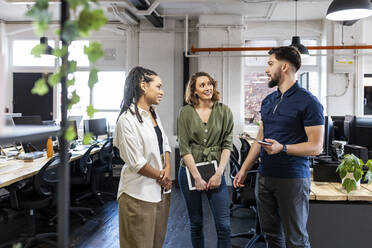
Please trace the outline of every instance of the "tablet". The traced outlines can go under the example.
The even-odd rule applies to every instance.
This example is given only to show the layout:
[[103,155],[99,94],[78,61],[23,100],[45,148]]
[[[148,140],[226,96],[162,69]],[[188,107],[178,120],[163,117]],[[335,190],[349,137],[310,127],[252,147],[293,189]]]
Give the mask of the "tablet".
[[[217,161],[215,160],[211,161],[198,163],[196,164],[196,168],[197,168],[200,174],[204,181],[206,181],[208,184],[209,179],[214,175],[217,170]],[[186,172],[188,181],[189,189],[192,190],[196,190],[194,178],[192,176],[188,168],[186,166]]]

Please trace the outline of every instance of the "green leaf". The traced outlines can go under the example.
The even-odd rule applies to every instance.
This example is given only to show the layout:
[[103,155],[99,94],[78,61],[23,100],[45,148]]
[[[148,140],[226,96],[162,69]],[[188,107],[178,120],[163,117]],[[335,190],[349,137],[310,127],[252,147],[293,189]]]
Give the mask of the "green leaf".
[[61,74],[59,69],[57,72],[53,73],[53,74],[48,76],[48,84],[52,87],[53,87],[59,83],[61,79]]
[[98,69],[94,68],[93,67],[90,71],[88,83],[89,88],[92,89],[94,86],[98,81]]
[[70,9],[74,10],[74,11],[76,10],[78,6],[87,6],[88,4],[88,0],[67,0],[67,1],[69,4]]
[[93,20],[93,16],[92,12],[88,9],[85,9],[81,11],[79,15],[79,19],[77,21],[77,25],[80,35],[84,37],[89,36],[90,32],[90,31],[92,28]]
[[31,55],[33,55],[38,58],[40,58],[42,54],[44,54],[46,50],[46,45],[44,44],[40,44],[36,45],[36,46],[32,48],[31,53]]
[[26,16],[30,17],[35,20],[33,24],[35,33],[39,36],[41,36],[44,34],[49,22],[51,19],[51,17],[48,11],[48,6],[49,8],[48,1],[46,0],[37,0],[35,4],[26,12]]
[[77,95],[76,90],[72,92],[72,95],[68,102],[68,109],[71,109],[73,105],[79,102],[80,101],[80,97]]
[[368,173],[365,174],[365,180],[368,184],[372,182],[372,173],[370,170],[366,172]]
[[89,47],[85,46],[84,47],[84,52],[88,57],[88,58],[91,63],[95,63],[98,59],[104,55],[104,52],[103,52],[101,43],[97,42],[90,42]]
[[64,25],[64,29],[62,35],[63,40],[69,43],[74,40],[79,36],[78,30],[76,22],[72,21],[66,21]]
[[339,173],[341,179],[345,177],[347,173],[347,171],[345,170],[340,170]]
[[42,96],[48,93],[49,89],[46,83],[44,78],[41,78],[35,82],[34,86],[31,91],[32,94],[36,94],[40,96]]
[[69,61],[69,73],[72,73],[76,71],[77,63],[76,61],[72,60],[73,61]]
[[64,137],[67,141],[71,141],[75,139],[77,136],[77,135],[73,126],[69,126],[66,131]]
[[89,117],[92,118],[94,117],[94,113],[98,111],[95,109],[94,108],[92,104],[91,103],[88,107],[87,105],[87,110],[86,110]]
[[363,171],[361,169],[357,169],[353,174],[354,177],[357,183],[362,177],[363,173]]
[[83,139],[83,145],[89,145],[92,140],[93,136],[91,133],[85,133]]
[[49,20],[48,21],[44,20],[36,20],[38,21],[34,21],[33,25],[34,31],[37,36],[42,36],[46,31],[48,26]]
[[60,58],[66,55],[67,55],[68,50],[67,47],[68,46],[62,46],[62,48],[57,48],[53,49],[53,53],[52,54],[57,57],[61,57]]
[[349,192],[356,189],[357,187],[356,188],[356,183],[353,179],[347,178],[346,178],[343,183],[342,185],[346,190],[348,194]]
[[98,31],[101,27],[107,23],[107,18],[106,18],[103,10],[101,9],[96,9],[91,12],[92,14],[92,29]]
[[66,85],[68,87],[74,85],[75,81],[75,77],[70,80],[67,80]]

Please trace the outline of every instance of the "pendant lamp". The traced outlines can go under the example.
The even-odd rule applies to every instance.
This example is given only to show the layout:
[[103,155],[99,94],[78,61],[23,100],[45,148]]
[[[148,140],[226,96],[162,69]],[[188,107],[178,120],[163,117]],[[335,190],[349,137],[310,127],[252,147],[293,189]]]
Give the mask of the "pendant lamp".
[[370,0],[334,0],[330,5],[327,11],[327,13],[326,18],[330,20],[337,21],[341,21],[361,19],[372,15],[372,6]]
[[300,38],[301,37],[297,36],[297,0],[295,0],[296,4],[295,2],[295,36],[292,37],[292,41],[291,46],[292,46],[296,47],[299,51],[301,55],[302,58],[308,57],[309,56],[309,52],[307,48],[303,45],[302,46]]
[[44,53],[42,54],[48,55],[52,55],[53,48],[52,47],[48,45],[48,38],[46,37],[40,37],[40,44],[46,45],[46,48]]

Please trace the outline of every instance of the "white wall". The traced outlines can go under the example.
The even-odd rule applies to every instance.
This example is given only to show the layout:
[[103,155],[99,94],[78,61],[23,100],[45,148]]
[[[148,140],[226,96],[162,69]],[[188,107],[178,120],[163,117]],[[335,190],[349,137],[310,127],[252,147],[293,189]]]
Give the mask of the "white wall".
[[[158,73],[163,83],[163,89],[165,94],[161,103],[157,109],[164,127],[166,133],[169,139],[172,150],[171,158],[173,167],[174,165],[174,149],[176,146],[176,119],[179,109],[182,105],[182,101],[183,81],[182,77],[183,71],[182,63],[183,59],[182,55],[183,49],[183,36],[182,32],[176,32],[177,24],[175,20],[167,20],[165,30],[157,29],[158,30],[153,29],[145,22],[141,22],[141,30],[139,34],[139,56],[138,65],[151,69]],[[174,169],[172,171],[172,178],[175,178]]]
[[[199,71],[204,71],[208,73],[217,80],[219,89],[222,97],[221,101],[230,107],[234,116],[234,133],[242,132],[244,128],[243,89],[242,81],[243,79],[243,61],[242,57],[200,57],[198,60],[198,67]],[[243,16],[237,15],[205,15],[199,17],[199,47],[233,47],[242,46],[244,41],[243,38]],[[212,55],[221,55],[221,53],[212,53]],[[234,53],[238,55],[241,53]]]

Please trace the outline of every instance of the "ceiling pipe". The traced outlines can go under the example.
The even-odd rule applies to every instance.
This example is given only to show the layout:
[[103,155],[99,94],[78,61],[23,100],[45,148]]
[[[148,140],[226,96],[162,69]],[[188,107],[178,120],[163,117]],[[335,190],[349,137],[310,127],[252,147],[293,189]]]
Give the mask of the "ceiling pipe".
[[[226,47],[206,48],[196,48],[192,46],[190,49],[191,54],[192,53],[203,52],[224,52],[245,51],[267,51],[273,48],[271,47]],[[350,46],[308,46],[307,49],[310,50],[346,50],[367,49],[372,49],[372,45],[354,45]]]

